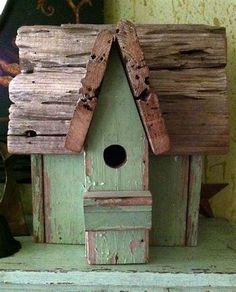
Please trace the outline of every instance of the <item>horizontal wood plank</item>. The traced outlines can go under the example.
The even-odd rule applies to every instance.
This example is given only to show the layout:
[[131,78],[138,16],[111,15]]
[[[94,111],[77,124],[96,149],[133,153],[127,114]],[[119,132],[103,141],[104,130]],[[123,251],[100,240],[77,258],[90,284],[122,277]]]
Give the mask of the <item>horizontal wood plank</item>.
[[84,197],[86,199],[101,199],[118,198],[133,198],[146,197],[150,198],[151,197],[151,193],[148,191],[88,191],[90,192],[85,192]]
[[[146,25],[136,25],[137,32],[146,61],[149,68],[186,68],[213,67],[224,66],[226,63],[225,49],[226,51],[225,32],[225,28],[201,25],[166,25],[148,24]],[[20,49],[20,55],[22,70],[28,72],[36,69],[41,71],[42,67],[81,66],[85,67],[94,42],[98,32],[104,29],[116,30],[113,25],[63,25],[62,27],[56,26],[44,26],[22,27],[18,30],[18,34],[16,42]]]
[[92,211],[90,207],[86,207],[84,210],[85,230],[115,230],[138,229],[151,229],[152,220],[151,211],[151,207],[145,206],[138,206],[137,208],[133,207],[125,208],[118,210],[118,208],[110,209],[105,209],[93,210]]
[[[219,153],[224,153],[228,151],[229,138],[226,73],[225,74],[226,54],[225,29],[199,25],[137,25],[137,32],[146,62],[150,69],[150,85],[158,95],[160,102],[160,106],[170,138],[171,148],[168,154]],[[11,152],[16,153],[73,153],[64,148],[65,139],[76,103],[82,96],[79,92],[81,85],[81,80],[85,75],[85,66],[97,34],[102,29],[114,29],[114,26],[100,25],[65,25],[61,27],[47,26],[23,27],[18,30],[17,43],[20,49],[20,56],[22,63],[22,70],[31,74],[21,74],[15,77],[10,85],[10,98],[14,103],[10,109],[10,116],[8,144]]]

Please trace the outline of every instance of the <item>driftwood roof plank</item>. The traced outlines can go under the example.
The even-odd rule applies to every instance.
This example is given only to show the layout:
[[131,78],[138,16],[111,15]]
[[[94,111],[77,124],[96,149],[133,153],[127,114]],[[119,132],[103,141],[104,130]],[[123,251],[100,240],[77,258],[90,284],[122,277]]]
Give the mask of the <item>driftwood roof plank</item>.
[[130,21],[121,21],[118,25],[116,32],[117,39],[124,65],[139,113],[152,150],[155,155],[167,152],[170,148],[170,140],[166,128],[164,119],[162,116],[158,98],[155,93],[150,91],[150,75],[148,67],[146,64],[144,55],[140,46],[135,27]]
[[92,118],[97,103],[97,99],[104,74],[106,69],[109,56],[113,40],[113,34],[108,30],[103,30],[99,32],[95,41],[88,63],[85,77],[81,80],[82,86],[80,90],[82,97],[78,102],[75,108],[74,113],[66,139],[65,143],[65,147],[71,151],[80,152],[83,148],[84,143]]

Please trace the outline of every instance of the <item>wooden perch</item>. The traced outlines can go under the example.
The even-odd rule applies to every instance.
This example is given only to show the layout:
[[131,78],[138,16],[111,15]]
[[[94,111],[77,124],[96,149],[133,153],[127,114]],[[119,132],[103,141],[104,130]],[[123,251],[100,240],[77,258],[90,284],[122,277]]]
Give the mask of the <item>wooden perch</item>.
[[152,151],[157,155],[169,151],[170,147],[170,141],[167,132],[164,119],[162,116],[157,95],[150,91],[149,81],[150,77],[148,66],[146,64],[142,50],[140,46],[135,27],[130,21],[121,21],[118,25],[116,32],[118,42],[123,61],[129,81],[143,125],[145,129]]
[[81,152],[92,118],[97,103],[97,99],[99,91],[106,68],[109,55],[113,40],[113,34],[107,30],[102,30],[98,35],[95,41],[87,67],[86,76],[81,80],[82,86],[80,90],[82,97],[78,102],[76,106],[66,139],[65,143],[65,147],[70,150],[76,152]]

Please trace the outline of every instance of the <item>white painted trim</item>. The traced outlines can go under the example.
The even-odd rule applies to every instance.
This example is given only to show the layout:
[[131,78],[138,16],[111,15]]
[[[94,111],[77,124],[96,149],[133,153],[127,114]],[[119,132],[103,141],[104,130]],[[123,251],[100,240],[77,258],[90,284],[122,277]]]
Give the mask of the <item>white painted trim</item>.
[[86,286],[94,287],[105,286],[118,287],[116,286],[137,287],[166,287],[170,288],[177,287],[213,287],[236,287],[236,273],[232,274],[223,274],[213,273],[209,274],[203,273],[193,274],[181,273],[175,274],[169,273],[133,272],[110,272],[104,271],[82,272],[78,271],[60,272],[61,271],[55,272],[45,271],[41,272],[23,271],[0,271],[0,286],[5,283],[12,284],[43,285],[57,285],[61,284],[76,285],[81,287]]

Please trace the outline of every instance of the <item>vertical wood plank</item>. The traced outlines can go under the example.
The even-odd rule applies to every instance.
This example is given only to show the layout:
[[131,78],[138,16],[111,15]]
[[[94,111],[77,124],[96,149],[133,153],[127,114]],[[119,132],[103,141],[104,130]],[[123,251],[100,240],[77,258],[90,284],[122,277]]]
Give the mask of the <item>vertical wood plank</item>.
[[190,166],[189,181],[188,202],[187,211],[187,215],[186,240],[186,245],[189,246],[196,246],[197,244],[198,229],[199,207],[201,187],[202,171],[202,156],[200,155],[193,155],[189,157],[190,161]]
[[75,244],[84,244],[84,222],[83,207],[84,179],[84,172],[83,155],[44,155],[44,175],[45,209],[45,232],[46,242],[52,243]]
[[[117,52],[112,50],[108,65],[99,96],[96,110],[94,114],[87,138],[87,145],[85,157],[86,169],[86,189],[93,191],[105,191],[118,190],[122,191],[129,190],[143,190],[147,188],[148,182],[148,154],[146,145],[147,143],[145,133],[138,114],[128,82],[124,70]],[[127,156],[127,161],[120,168],[112,168],[106,165],[103,156],[104,149],[113,144],[118,144],[125,148]]]
[[41,155],[31,155],[31,162],[32,184],[32,199],[33,221],[33,241],[39,243],[43,243],[45,240],[44,219],[44,198],[43,177],[43,156]]
[[151,245],[168,246],[185,246],[186,224],[186,212],[187,206],[188,186],[189,164],[189,156],[170,156],[156,157],[151,154],[150,161],[150,188],[153,198],[152,231],[151,229]]

